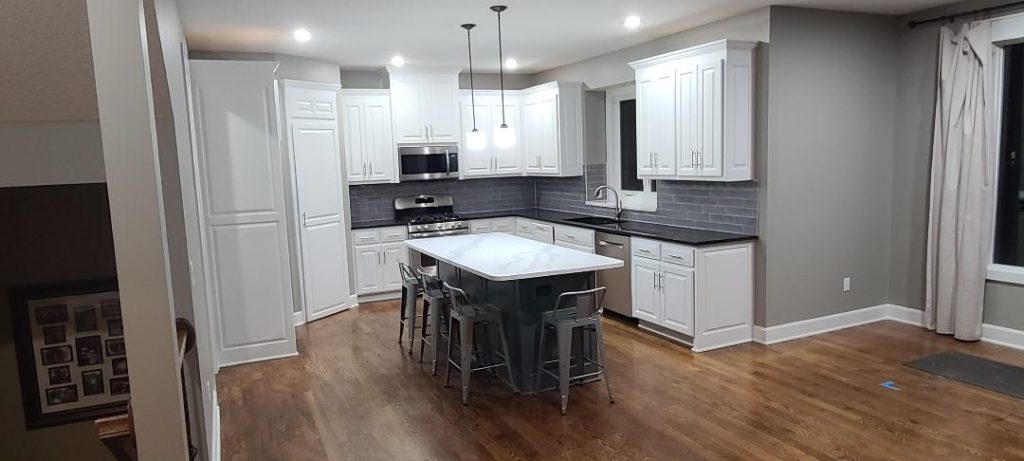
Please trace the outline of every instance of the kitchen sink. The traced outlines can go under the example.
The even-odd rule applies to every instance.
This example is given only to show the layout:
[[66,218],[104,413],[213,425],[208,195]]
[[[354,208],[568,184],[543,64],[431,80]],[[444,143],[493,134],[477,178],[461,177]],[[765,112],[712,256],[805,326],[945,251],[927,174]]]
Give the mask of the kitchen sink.
[[576,222],[584,224],[595,225],[603,225],[618,224],[626,221],[618,219],[605,217],[587,216],[589,217],[584,217],[568,219],[568,221]]

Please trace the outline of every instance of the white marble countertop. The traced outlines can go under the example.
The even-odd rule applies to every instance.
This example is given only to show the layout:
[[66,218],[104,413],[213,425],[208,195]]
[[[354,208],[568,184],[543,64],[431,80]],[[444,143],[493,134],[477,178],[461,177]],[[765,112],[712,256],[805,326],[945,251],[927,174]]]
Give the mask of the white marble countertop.
[[616,259],[557,246],[503,233],[477,234],[406,240],[405,244],[409,248],[493,281],[509,281],[564,274],[602,270],[623,267],[623,262]]

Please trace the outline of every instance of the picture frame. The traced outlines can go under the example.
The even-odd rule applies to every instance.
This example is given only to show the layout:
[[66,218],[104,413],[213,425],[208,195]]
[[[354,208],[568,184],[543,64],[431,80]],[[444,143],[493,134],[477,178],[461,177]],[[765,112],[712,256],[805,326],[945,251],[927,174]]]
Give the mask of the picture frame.
[[126,412],[130,391],[121,308],[116,280],[104,279],[11,288],[10,293],[11,318],[26,427],[30,430],[82,421],[86,421]]

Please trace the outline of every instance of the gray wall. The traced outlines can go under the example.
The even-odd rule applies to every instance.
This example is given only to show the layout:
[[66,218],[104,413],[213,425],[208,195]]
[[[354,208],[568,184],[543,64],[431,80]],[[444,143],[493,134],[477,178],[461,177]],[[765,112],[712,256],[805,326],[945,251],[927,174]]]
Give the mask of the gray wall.
[[420,182],[405,182],[396,184],[354,185],[349,187],[352,223],[380,220],[390,220],[394,217],[392,200],[396,197],[423,194],[447,194],[453,196],[456,213],[500,211],[533,208],[536,202],[533,178],[521,177],[459,180],[440,180]]
[[562,66],[535,75],[534,80],[538,83],[557,80],[574,81],[582,81],[591,88],[599,88],[634,81],[634,73],[628,62],[725,38],[739,40],[768,42],[769,38],[769,11],[767,7],[756,10],[694,28],[627,48]]
[[341,78],[339,67],[336,63],[304,57],[282,54],[255,52],[237,52],[202,50],[189,50],[189,59],[222,60],[255,61],[276,61],[280,64],[275,73],[276,78],[289,79],[327,83],[340,84]]
[[[386,70],[374,71],[341,69],[340,74],[340,81],[343,88],[354,89],[384,89],[389,88],[389,80]],[[532,75],[506,73],[504,77],[505,89],[510,90],[523,89],[534,85],[535,81]],[[474,73],[474,87],[479,90],[491,90],[500,88],[500,82],[499,75],[495,73]],[[469,73],[459,73],[459,87],[463,89],[470,89]]]
[[[897,103],[897,128],[895,157],[893,164],[893,215],[891,237],[892,248],[890,298],[894,304],[923,310],[925,294],[925,273],[931,151],[935,97],[939,24],[924,25],[910,30],[906,25],[909,20],[932,17],[1011,2],[1004,0],[963,2],[909,15],[899,20],[899,89]],[[984,323],[1016,329],[1024,329],[1024,286],[988,281],[985,292]]]
[[9,187],[62,184],[105,183],[105,175],[98,119],[78,121],[6,122],[0,122],[0,138],[3,142],[4,155],[0,155],[0,187]]
[[[761,219],[761,244],[765,246],[764,295],[766,327],[888,303],[892,173],[888,166],[893,163],[896,81],[895,18],[884,16],[771,7],[767,160],[761,171],[770,182]],[[842,277],[852,277],[853,291],[842,293]]]

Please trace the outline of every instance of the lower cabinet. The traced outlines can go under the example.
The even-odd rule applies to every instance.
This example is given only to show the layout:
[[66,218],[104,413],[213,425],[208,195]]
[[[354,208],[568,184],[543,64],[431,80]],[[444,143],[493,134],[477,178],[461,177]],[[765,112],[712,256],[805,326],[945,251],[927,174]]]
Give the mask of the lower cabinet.
[[749,242],[695,248],[634,237],[631,242],[633,248],[631,273],[632,283],[633,316],[641,321],[641,326],[658,327],[655,331],[667,331],[688,337],[679,339],[689,340],[695,352],[699,352],[751,341],[753,336],[753,243]]
[[356,290],[357,294],[367,294],[392,291],[401,289],[402,281],[399,269],[399,262],[408,262],[408,252],[403,242],[405,238],[405,229],[396,227],[379,229],[363,229],[354,231],[353,248],[356,269],[355,274]]
[[516,235],[516,218],[512,217],[500,217],[502,218],[482,219],[475,219],[470,222],[471,233],[476,234],[494,232],[499,232]]
[[515,235],[526,238],[549,244],[554,244],[554,226],[550,224],[523,218],[516,218],[516,230]]

